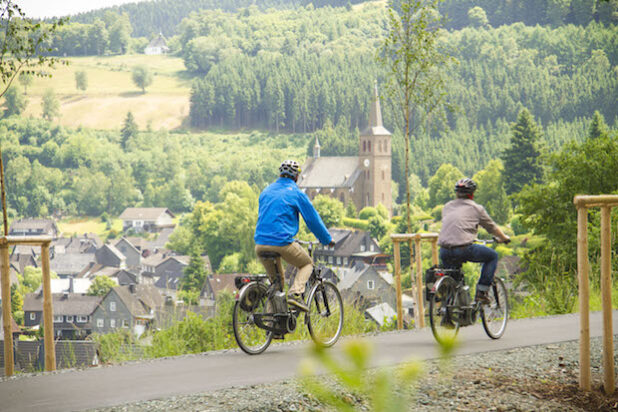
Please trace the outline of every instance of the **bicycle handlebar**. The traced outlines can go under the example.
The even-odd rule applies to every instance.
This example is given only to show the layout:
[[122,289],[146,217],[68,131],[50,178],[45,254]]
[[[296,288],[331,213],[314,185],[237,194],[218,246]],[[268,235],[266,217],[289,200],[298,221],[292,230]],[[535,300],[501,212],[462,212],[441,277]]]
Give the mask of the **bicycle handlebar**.
[[295,243],[296,242],[302,245],[308,246],[312,245],[311,246],[320,244],[320,242],[318,241],[305,241],[297,239],[295,239]]
[[484,245],[492,244],[497,243],[502,243],[507,244],[511,241],[510,240],[505,242],[501,241],[501,240],[494,236],[493,236],[491,240],[487,239],[474,239],[473,243],[478,243]]

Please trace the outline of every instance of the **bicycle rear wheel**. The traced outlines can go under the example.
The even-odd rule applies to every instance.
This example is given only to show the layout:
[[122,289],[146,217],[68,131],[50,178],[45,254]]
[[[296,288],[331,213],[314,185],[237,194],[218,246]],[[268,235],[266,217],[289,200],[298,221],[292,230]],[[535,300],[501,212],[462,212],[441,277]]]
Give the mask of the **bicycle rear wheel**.
[[460,326],[457,314],[457,307],[458,303],[456,282],[451,277],[444,277],[440,282],[435,291],[431,296],[429,303],[429,314],[431,329],[436,340],[440,343],[446,343],[452,341],[456,336]]
[[323,281],[317,283],[311,290],[309,297],[309,312],[306,313],[308,330],[315,343],[324,347],[329,347],[335,344],[342,332],[344,317],[344,310],[341,296],[336,286],[331,281]]
[[262,353],[270,344],[272,340],[272,332],[266,330],[259,327],[255,322],[254,315],[257,314],[273,312],[273,306],[267,298],[266,293],[266,286],[255,282],[249,284],[241,289],[239,297],[234,307],[233,314],[233,328],[236,341],[239,347],[247,354],[254,355]]
[[503,334],[506,328],[509,312],[508,294],[503,281],[499,278],[495,278],[488,292],[488,296],[491,302],[489,305],[483,305],[481,308],[481,315],[483,326],[488,336],[493,339],[499,339]]

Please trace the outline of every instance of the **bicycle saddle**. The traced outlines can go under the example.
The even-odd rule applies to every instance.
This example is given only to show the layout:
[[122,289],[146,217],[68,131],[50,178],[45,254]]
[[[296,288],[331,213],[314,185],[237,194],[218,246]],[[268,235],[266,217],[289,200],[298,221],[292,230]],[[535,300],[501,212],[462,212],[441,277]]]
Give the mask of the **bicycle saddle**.
[[257,255],[261,258],[269,259],[270,258],[276,258],[280,257],[280,254],[278,252],[266,251],[265,252],[261,252]]

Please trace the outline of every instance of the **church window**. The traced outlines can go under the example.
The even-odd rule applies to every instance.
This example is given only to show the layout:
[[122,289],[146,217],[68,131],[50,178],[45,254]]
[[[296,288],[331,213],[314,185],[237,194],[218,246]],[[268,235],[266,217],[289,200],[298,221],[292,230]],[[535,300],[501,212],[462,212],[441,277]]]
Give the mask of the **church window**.
[[379,152],[382,152],[382,141],[379,141]]
[[388,152],[388,141],[385,141],[385,152]]
[[368,152],[371,152],[371,141],[368,141]]
[[367,151],[366,150],[366,141],[363,141],[363,152]]
[[386,171],[382,170],[382,180],[385,180],[385,172]]
[[339,197],[341,202],[344,203],[345,203],[344,193],[340,193]]
[[382,194],[382,200],[383,204],[385,200],[385,196],[383,192]]

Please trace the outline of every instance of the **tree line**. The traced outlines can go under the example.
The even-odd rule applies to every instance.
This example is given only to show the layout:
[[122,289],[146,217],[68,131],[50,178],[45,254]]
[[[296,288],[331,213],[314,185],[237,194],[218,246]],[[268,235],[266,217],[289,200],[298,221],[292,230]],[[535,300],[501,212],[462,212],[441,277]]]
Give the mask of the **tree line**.
[[81,215],[98,216],[102,214],[118,215],[128,206],[167,207],[176,212],[190,211],[196,200],[218,202],[220,191],[228,181],[242,180],[255,187],[263,187],[276,176],[278,166],[282,158],[293,156],[300,157],[306,143],[305,136],[271,136],[260,133],[228,135],[193,134],[139,131],[130,112],[118,131],[97,131],[83,128],[69,129],[41,119],[30,119],[14,116],[0,120],[0,140],[6,173],[8,211],[12,217],[33,217],[55,215]]
[[[527,25],[550,25],[573,24],[585,26],[592,21],[607,23],[616,23],[618,4],[611,0],[545,0],[537,1],[527,0],[519,1],[497,0],[445,0],[440,6],[440,12],[450,17],[446,28],[460,29],[467,26],[478,24],[478,18],[469,16],[469,10],[477,8],[482,9],[486,23],[495,27],[521,22]],[[108,11],[128,15],[136,37],[150,37],[161,32],[168,37],[179,33],[178,26],[183,19],[200,10],[220,10],[228,12],[250,12],[251,8],[262,11],[271,8],[289,8],[305,7],[311,4],[314,8],[329,7],[349,7],[354,4],[364,3],[364,0],[160,0],[156,1],[133,3],[72,15],[72,21],[88,24],[92,24],[98,19],[102,19]]]

